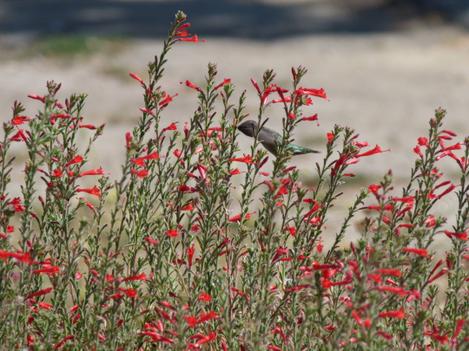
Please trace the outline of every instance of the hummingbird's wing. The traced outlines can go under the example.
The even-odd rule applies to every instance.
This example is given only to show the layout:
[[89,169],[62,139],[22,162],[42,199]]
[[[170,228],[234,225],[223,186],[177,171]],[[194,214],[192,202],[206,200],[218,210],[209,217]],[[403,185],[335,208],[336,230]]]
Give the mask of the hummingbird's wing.
[[[278,146],[282,140],[282,135],[268,128],[263,127],[257,136],[259,140],[265,148],[273,154],[277,156],[278,150]],[[291,151],[293,155],[297,155],[311,153],[318,153],[318,151],[298,145],[294,144],[290,144],[286,147]]]
[[272,153],[272,154],[277,155],[277,151],[278,145],[281,142],[282,136],[278,133],[268,128],[264,127],[259,131],[258,135],[258,139],[266,149]]
[[[261,129],[258,135],[259,140],[266,149],[276,156],[278,152],[278,146],[282,141],[282,135],[271,129],[265,127]],[[306,147],[294,144],[289,144],[288,148],[293,155],[299,155],[313,153],[317,153],[320,152]]]

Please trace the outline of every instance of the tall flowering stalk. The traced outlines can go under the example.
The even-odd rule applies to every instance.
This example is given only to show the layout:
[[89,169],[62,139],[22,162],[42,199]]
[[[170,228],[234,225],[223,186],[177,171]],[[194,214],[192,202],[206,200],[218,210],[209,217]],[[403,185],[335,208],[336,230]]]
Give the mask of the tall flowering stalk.
[[[174,350],[326,350],[349,349],[462,350],[467,345],[468,283],[469,186],[468,178],[469,138],[459,141],[455,132],[443,128],[445,112],[439,108],[431,120],[428,136],[419,137],[413,150],[416,156],[408,184],[399,192],[394,189],[391,171],[380,181],[358,191],[335,235],[326,230],[332,209],[341,199],[343,185],[354,175],[353,165],[370,157],[386,157],[386,149],[366,143],[350,128],[337,126],[325,134],[322,160],[301,170],[290,165],[295,129],[312,125],[319,119],[310,105],[328,97],[323,89],[305,87],[301,81],[307,72],[304,67],[292,68],[290,86],[277,85],[273,70],[266,71],[259,82],[251,80],[253,90],[236,95],[231,79],[218,77],[216,66],[210,63],[203,85],[182,79],[180,92],[168,92],[161,82],[171,49],[177,45],[204,41],[190,33],[186,15],[178,11],[159,55],[149,65],[145,75],[129,74],[144,93],[138,123],[123,139],[124,162],[121,176],[110,175],[88,157],[103,128],[85,121],[85,95],[74,95],[60,101],[60,84],[48,81],[46,95],[28,95],[41,106],[37,115],[29,117],[20,103],[14,102],[11,119],[4,123],[0,147],[0,338],[7,349]],[[257,130],[246,154],[239,153],[237,127],[248,118],[266,127],[270,110],[282,111],[282,128],[275,158],[262,148]],[[192,116],[182,123],[170,123],[164,111],[182,93],[192,94],[196,107]],[[12,146],[15,142],[27,150],[22,179],[12,179],[12,173],[19,162],[14,159]],[[451,224],[438,213],[438,202],[456,200],[457,211]],[[438,167],[442,159],[450,161],[459,173],[458,180],[444,175]],[[252,92],[258,97],[258,109],[253,117],[246,112],[245,96]],[[302,175],[317,173],[311,188],[301,183]],[[445,253],[434,242],[440,238],[447,241],[451,248]],[[359,238],[349,243],[345,240],[352,227]]]

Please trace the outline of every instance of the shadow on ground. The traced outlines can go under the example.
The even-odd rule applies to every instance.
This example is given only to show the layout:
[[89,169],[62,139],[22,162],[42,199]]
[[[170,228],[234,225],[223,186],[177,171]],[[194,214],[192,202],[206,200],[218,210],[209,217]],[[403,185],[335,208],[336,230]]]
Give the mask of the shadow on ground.
[[[7,35],[24,35],[33,37],[62,34],[81,34],[129,36],[139,38],[152,38],[166,36],[167,25],[177,10],[181,9],[188,13],[192,22],[196,25],[198,32],[208,36],[233,37],[260,39],[274,39],[314,33],[345,33],[378,32],[394,30],[410,19],[421,16],[430,11],[442,11],[450,20],[452,11],[469,13],[469,1],[463,0],[319,0],[202,0],[195,1],[163,0],[4,0],[0,4],[0,33]],[[456,5],[448,6],[453,1]]]

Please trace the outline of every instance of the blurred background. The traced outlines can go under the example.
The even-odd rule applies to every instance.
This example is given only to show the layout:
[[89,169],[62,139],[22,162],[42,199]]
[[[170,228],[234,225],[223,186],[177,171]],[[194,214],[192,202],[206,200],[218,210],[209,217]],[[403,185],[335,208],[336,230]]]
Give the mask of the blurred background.
[[[137,121],[142,100],[140,88],[128,75],[129,71],[144,75],[146,65],[160,49],[168,27],[176,11],[180,9],[188,14],[194,33],[207,40],[204,44],[181,43],[170,54],[164,84],[167,92],[180,94],[166,112],[167,123],[188,120],[195,106],[196,94],[178,83],[187,79],[202,84],[208,61],[217,63],[221,79],[230,77],[239,90],[246,89],[251,93],[248,102],[248,111],[255,114],[257,100],[248,80],[252,77],[260,80],[265,69],[272,68],[278,73],[277,83],[288,86],[291,66],[305,65],[309,70],[304,86],[325,88],[331,101],[317,101],[310,111],[319,113],[320,125],[311,123],[295,133],[298,143],[317,148],[324,148],[326,132],[336,123],[353,127],[372,145],[378,144],[393,151],[369,159],[353,168],[357,174],[353,184],[366,185],[377,181],[391,167],[398,182],[403,182],[409,174],[414,157],[411,151],[418,137],[426,133],[429,119],[438,105],[448,110],[447,127],[463,135],[469,135],[469,0],[200,0],[196,1],[158,0],[0,0],[0,114],[3,120],[11,118],[10,107],[15,98],[25,102],[31,116],[39,106],[26,98],[28,93],[44,94],[46,81],[52,79],[63,83],[62,97],[75,91],[89,94],[86,115],[90,123],[106,123],[105,133],[99,142],[95,155],[96,166],[101,165],[117,178],[124,149],[124,135]],[[314,163],[318,156],[300,156],[293,161],[302,169],[305,182],[313,182]],[[273,108],[269,113],[269,127],[280,128],[281,110]],[[450,175],[456,175],[456,168],[452,163],[448,169]]]

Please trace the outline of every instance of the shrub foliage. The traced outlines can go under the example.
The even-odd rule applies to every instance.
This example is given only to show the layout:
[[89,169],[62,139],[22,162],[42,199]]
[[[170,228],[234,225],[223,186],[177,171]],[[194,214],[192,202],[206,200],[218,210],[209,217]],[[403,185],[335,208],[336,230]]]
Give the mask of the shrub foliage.
[[[309,188],[299,181],[300,170],[290,166],[292,134],[297,127],[311,125],[318,117],[307,113],[314,99],[326,98],[325,90],[303,87],[301,81],[307,70],[301,67],[292,69],[292,82],[288,90],[274,83],[275,73],[267,70],[259,84],[252,79],[253,91],[259,98],[258,112],[250,117],[245,109],[246,92],[236,95],[230,79],[219,80],[215,66],[210,64],[203,87],[186,80],[185,85],[198,97],[195,112],[183,125],[165,123],[165,109],[175,98],[160,85],[169,51],[180,42],[199,42],[197,35],[190,34],[185,14],[177,13],[161,52],[149,65],[145,79],[131,73],[144,92],[140,120],[125,137],[125,159],[120,177],[113,181],[102,168],[89,168],[89,154],[104,128],[83,120],[85,95],[73,95],[60,102],[58,95],[60,84],[48,82],[46,96],[29,95],[41,105],[35,117],[26,116],[22,104],[14,102],[11,120],[4,123],[0,152],[0,339],[5,349],[128,350],[336,350],[342,348],[349,350],[456,350],[468,345],[467,316],[469,311],[467,263],[469,256],[467,249],[469,205],[469,138],[459,142],[455,133],[442,128],[445,112],[439,108],[431,120],[428,135],[418,139],[414,150],[416,159],[407,185],[399,191],[393,189],[391,172],[382,181],[359,191],[330,245],[323,244],[324,227],[354,164],[386,150],[359,140],[354,130],[338,126],[326,134],[322,160],[314,168],[300,171],[317,173],[315,184]],[[264,126],[268,109],[283,110],[283,127],[276,157],[266,154],[256,134],[246,155],[239,152],[237,125],[249,118]],[[26,150],[23,181],[10,177],[18,162],[14,161],[12,146],[15,142]],[[457,210],[449,224],[434,208],[442,198],[457,201]],[[454,161],[459,176],[450,180],[437,167],[442,158]],[[359,237],[350,244],[343,240],[357,217],[361,221]],[[431,244],[441,235],[448,238],[450,248],[446,253]],[[81,143],[83,134],[89,135],[86,144]]]

